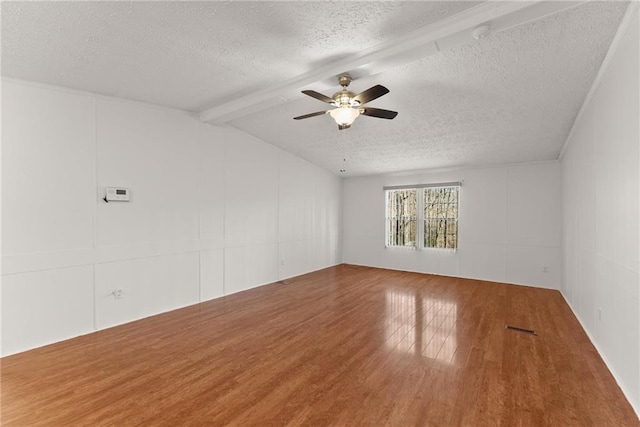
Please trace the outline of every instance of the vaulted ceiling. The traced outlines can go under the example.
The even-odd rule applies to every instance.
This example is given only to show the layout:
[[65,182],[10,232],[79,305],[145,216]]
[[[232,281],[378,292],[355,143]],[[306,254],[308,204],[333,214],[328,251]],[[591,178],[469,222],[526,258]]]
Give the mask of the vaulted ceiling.
[[[2,2],[2,75],[182,109],[198,114],[203,121],[231,126],[299,156],[334,173],[345,167],[347,176],[432,168],[556,160],[629,2],[317,2]],[[292,117],[325,109],[327,105],[299,93],[303,89],[314,89],[330,96],[339,89],[336,76],[347,71],[355,78],[349,89],[356,93],[380,83],[391,91],[369,105],[399,111],[398,117],[391,121],[360,116],[351,128],[340,132],[328,115],[295,122]],[[481,24],[489,24],[491,32],[479,41],[471,37],[472,30]]]

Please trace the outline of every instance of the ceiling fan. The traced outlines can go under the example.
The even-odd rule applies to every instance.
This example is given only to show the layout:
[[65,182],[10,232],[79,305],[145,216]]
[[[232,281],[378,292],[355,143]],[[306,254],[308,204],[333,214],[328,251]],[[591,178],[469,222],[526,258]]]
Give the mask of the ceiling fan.
[[326,114],[330,114],[332,118],[337,122],[339,131],[349,128],[356,118],[361,114],[372,117],[388,119],[392,119],[396,117],[398,113],[394,111],[369,107],[363,105],[390,92],[386,87],[379,85],[374,86],[356,95],[347,89],[352,80],[350,76],[345,74],[339,77],[339,83],[342,87],[341,91],[337,92],[331,97],[312,90],[304,90],[302,93],[329,104],[337,107],[330,110],[316,112],[296,117],[293,120],[299,120]]

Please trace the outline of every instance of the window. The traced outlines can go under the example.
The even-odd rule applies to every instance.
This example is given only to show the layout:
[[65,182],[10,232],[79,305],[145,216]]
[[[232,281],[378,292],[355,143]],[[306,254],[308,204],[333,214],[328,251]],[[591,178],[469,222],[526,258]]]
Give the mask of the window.
[[458,244],[458,212],[460,183],[450,183],[395,187],[385,187],[386,211],[386,246],[391,247],[432,248],[456,249]]

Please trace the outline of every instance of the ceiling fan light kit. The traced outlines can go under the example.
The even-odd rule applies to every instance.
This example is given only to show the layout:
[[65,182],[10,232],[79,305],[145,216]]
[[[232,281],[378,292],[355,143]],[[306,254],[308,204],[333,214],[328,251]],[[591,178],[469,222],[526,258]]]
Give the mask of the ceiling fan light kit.
[[338,126],[339,131],[349,128],[360,114],[378,118],[391,119],[395,118],[398,113],[394,111],[380,109],[367,107],[367,108],[361,106],[390,92],[385,86],[378,85],[374,86],[356,95],[346,89],[352,80],[350,76],[345,74],[339,77],[339,82],[343,89],[330,97],[312,90],[305,90],[301,93],[337,107],[335,109],[317,112],[295,117],[294,120],[299,120],[326,114],[328,113],[334,120]]
[[360,114],[360,112],[357,108],[349,107],[339,107],[328,112],[338,125],[342,129],[349,127],[355,120]]

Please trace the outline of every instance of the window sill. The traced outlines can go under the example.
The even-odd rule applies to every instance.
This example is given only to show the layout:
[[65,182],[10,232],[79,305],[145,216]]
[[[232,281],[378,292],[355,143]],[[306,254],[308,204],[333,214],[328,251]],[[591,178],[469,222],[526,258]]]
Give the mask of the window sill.
[[453,253],[457,253],[458,252],[458,248],[434,248],[424,247],[426,248],[421,248],[422,251],[435,252]]
[[413,251],[417,250],[417,247],[413,246],[393,246],[385,245],[385,249],[400,250],[408,250]]
[[429,248],[425,247],[421,248],[418,248],[414,246],[391,246],[385,245],[385,249],[397,250],[406,251],[416,251],[427,252],[450,253],[455,254],[458,252],[458,248]]

